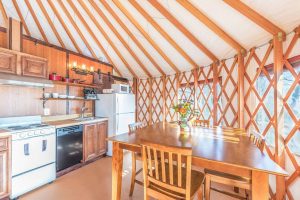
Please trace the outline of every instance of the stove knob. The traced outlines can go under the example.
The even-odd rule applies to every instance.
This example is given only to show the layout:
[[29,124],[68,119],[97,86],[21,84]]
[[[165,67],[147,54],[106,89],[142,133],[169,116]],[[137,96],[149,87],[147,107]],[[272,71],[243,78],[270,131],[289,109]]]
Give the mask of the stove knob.
[[20,138],[25,138],[25,133],[19,133],[18,136]]
[[30,137],[34,136],[34,132],[32,131],[31,131],[27,133],[27,136]]
[[41,135],[45,133],[45,131],[44,130],[40,130],[40,133]]

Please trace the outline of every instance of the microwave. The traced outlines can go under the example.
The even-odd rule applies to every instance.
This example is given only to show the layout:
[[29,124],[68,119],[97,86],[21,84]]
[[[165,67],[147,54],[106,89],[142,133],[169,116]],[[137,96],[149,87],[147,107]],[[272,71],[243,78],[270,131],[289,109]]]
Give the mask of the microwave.
[[112,84],[112,88],[115,94],[116,93],[130,93],[130,87],[129,85],[121,84]]

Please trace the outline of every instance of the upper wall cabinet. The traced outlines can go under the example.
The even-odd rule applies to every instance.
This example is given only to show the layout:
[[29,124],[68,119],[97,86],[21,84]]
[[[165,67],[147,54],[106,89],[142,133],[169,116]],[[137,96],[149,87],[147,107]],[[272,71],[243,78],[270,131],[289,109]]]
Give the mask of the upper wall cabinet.
[[17,54],[13,53],[14,52],[6,51],[1,49],[0,52],[0,72],[10,73],[15,74],[17,73]]
[[47,70],[48,68],[46,59],[40,59],[33,57],[26,56],[22,56],[22,75],[27,76],[37,77],[42,78],[47,78],[48,75]]

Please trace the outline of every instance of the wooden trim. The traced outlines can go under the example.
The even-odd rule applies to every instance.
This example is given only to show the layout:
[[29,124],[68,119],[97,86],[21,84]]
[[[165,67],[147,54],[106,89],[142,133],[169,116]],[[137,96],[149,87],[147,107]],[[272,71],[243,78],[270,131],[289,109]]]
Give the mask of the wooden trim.
[[41,34],[43,39],[47,42],[48,42],[47,36],[46,35],[39,21],[36,16],[34,11],[29,1],[27,0],[25,0],[25,2],[29,10],[29,11],[33,18]]
[[30,32],[25,21],[18,5],[16,0],[12,0],[12,4],[13,3],[19,17],[21,21],[24,26],[26,32],[28,36],[31,36]]
[[[80,19],[83,24],[86,28],[91,36],[92,36],[94,40],[100,48],[104,54],[108,59],[111,63],[113,63],[111,58],[107,53],[105,49],[102,45],[98,38],[96,36],[88,25],[85,20],[80,13],[76,8],[72,1],[70,1],[68,0],[69,5],[70,5],[76,14]],[[115,69],[117,73],[121,75],[120,71],[115,67],[115,65],[114,64],[114,69]],[[83,7],[85,6],[82,1],[79,1],[80,5]],[[89,12],[88,14],[90,14]]]
[[99,23],[97,19],[90,13],[88,8],[80,1],[78,1],[81,5],[82,7],[89,16],[93,22],[96,26],[98,30],[100,30],[101,33],[105,38],[115,52],[122,61],[125,66],[134,77],[137,78],[137,76],[135,72],[134,71],[123,57],[122,55],[106,33]]
[[[284,141],[282,141],[281,136],[284,130],[284,114],[283,116],[284,111],[283,100],[283,92],[282,94],[283,81],[281,77],[283,73],[283,41],[279,36],[274,36],[273,42],[274,50],[273,48],[274,70],[274,116],[275,138],[275,160],[280,166],[284,168],[285,164],[284,157],[285,151],[280,147],[284,145]],[[276,178],[276,199],[279,200],[283,199],[285,195],[285,179],[278,176]]]
[[96,4],[93,0],[89,0],[90,4],[91,4],[98,14],[106,24],[109,28],[115,35],[122,44],[127,50],[134,59],[146,74],[148,77],[152,77],[151,73],[150,73],[146,67],[134,52],[127,43],[121,35],[110,22],[108,19],[101,10]]
[[238,82],[237,80],[238,88],[238,124],[239,128],[243,128],[245,127],[244,120],[244,83],[245,68],[244,61],[244,57],[241,52],[238,52],[238,63],[237,67],[238,73]]
[[285,31],[280,28],[267,19],[251,8],[239,0],[223,0],[224,2],[242,14],[258,25],[265,30],[273,35],[278,35],[276,34],[281,33],[283,38],[284,36],[285,38]]
[[211,20],[203,13],[198,9],[190,2],[185,0],[177,0],[177,2],[187,10],[200,21],[204,24],[222,39],[228,44],[235,49],[236,49],[237,52],[244,51],[245,51],[245,47],[244,49],[241,44],[240,44],[229,35],[216,24]]
[[8,49],[12,49],[12,18],[9,18],[9,23],[8,21],[9,25],[8,38]]
[[37,3],[42,12],[46,18],[48,23],[50,26],[55,35],[59,42],[61,46],[61,47],[66,48],[62,40],[62,39],[56,29],[52,21],[49,16],[49,15],[46,10],[41,0],[37,0]]
[[66,25],[64,21],[59,13],[56,8],[52,1],[53,0],[48,0],[50,1],[47,1],[55,15],[56,16],[66,32],[68,36],[72,42],[74,46],[78,52],[78,53],[83,54],[77,43],[72,35],[70,31]]
[[0,7],[1,13],[6,23],[8,21],[8,17],[5,9],[3,4],[2,0],[0,0]]
[[218,74],[218,62],[217,64],[216,62],[212,64],[213,72],[213,89],[212,87],[213,91],[213,125],[216,126],[218,125],[218,120],[217,116],[218,112],[218,100],[217,85],[219,81]]
[[[197,67],[197,63],[184,51],[182,47],[180,47],[176,41],[157,23],[156,22],[135,0],[129,0],[129,1],[134,8],[154,27],[160,34],[161,35],[176,49],[182,57],[186,59],[193,67],[191,68],[195,68]],[[159,1],[153,0],[155,1],[149,0],[148,2],[158,10],[165,16],[169,14],[170,15],[163,7],[162,8],[158,2]]]
[[118,8],[128,19],[141,33],[145,38],[152,46],[163,58],[171,67],[177,73],[181,72],[180,71],[171,60],[162,50],[157,44],[148,34],[142,27],[135,19],[127,10],[121,3],[119,0],[113,0],[113,2]]
[[97,56],[92,48],[84,36],[82,32],[78,26],[77,25],[70,13],[68,9],[67,9],[62,1],[58,1],[59,4],[62,9],[67,16],[67,17],[76,31],[79,35],[80,37],[83,41],[86,46],[94,58],[97,58]]
[[99,0],[106,9],[112,16],[128,35],[139,48],[150,61],[155,67],[162,75],[166,75],[165,73],[159,65],[143,46],[127,27],[121,20],[118,16],[109,5],[105,0]]

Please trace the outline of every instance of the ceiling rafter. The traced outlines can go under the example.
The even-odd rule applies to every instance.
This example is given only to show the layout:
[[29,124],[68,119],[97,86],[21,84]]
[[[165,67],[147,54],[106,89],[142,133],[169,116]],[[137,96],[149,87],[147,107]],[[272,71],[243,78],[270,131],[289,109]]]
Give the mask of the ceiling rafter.
[[64,21],[61,16],[57,10],[55,6],[51,0],[47,1],[49,4],[54,13],[60,22],[60,23],[64,28],[64,29],[66,32],[68,36],[72,42],[78,53],[83,54],[77,43],[72,35],[70,31],[64,22]]
[[131,32],[127,27],[121,20],[113,10],[108,4],[105,0],[99,0],[106,9],[113,17],[117,22],[129,36],[139,48],[150,61],[162,75],[165,75],[164,71],[162,69],[154,59],[143,46],[138,40]]
[[51,28],[59,42],[61,46],[61,47],[66,48],[62,40],[62,39],[56,29],[52,21],[49,16],[49,15],[46,10],[41,0],[37,0],[37,2],[39,6],[39,7],[42,11],[42,12],[46,18]]
[[184,51],[166,31],[157,23],[153,19],[135,0],[129,0],[129,1],[148,22],[164,37],[179,53],[184,58],[195,68],[197,67],[197,63]]
[[224,2],[242,14],[255,23],[268,32],[273,35],[277,35],[279,33],[283,33],[281,34],[285,35],[285,32],[280,28],[267,19],[251,8],[239,0],[223,0]]
[[0,0],[0,7],[1,13],[5,21],[9,20],[8,19],[8,17],[5,9],[3,4],[2,0]]
[[78,1],[81,5],[82,7],[85,11],[101,33],[105,38],[110,45],[118,56],[122,61],[125,65],[126,67],[132,75],[136,78],[138,78],[138,77],[134,71],[130,66],[129,64],[123,57],[112,41],[111,41],[109,37],[104,30],[100,25],[99,23],[94,16],[95,15],[92,15],[89,9],[82,1]]
[[104,21],[108,26],[110,30],[114,33],[121,42],[123,46],[124,46],[134,59],[139,65],[141,67],[148,77],[152,77],[151,73],[149,71],[145,66],[134,52],[123,38],[115,28],[110,22],[108,19],[101,10],[96,4],[93,0],[89,0],[90,3],[99,15]]
[[142,34],[146,39],[164,59],[173,69],[176,73],[181,72],[180,71],[171,60],[162,50],[157,44],[148,34],[134,18],[126,9],[120,2],[119,0],[113,0],[114,3],[118,8],[129,20]]
[[34,20],[38,28],[40,33],[41,33],[42,37],[43,38],[45,42],[49,43],[49,42],[45,33],[39,21],[36,16],[34,11],[29,1],[27,0],[25,0],[25,2],[28,8],[30,13]]
[[[210,29],[222,39],[232,47],[238,52],[239,52],[245,51],[245,47],[244,49],[241,44],[240,44],[223,30],[216,24],[211,20],[203,13],[198,9],[191,3],[189,1],[183,0],[177,0],[178,3],[187,10]],[[155,4],[159,4],[158,1],[157,3],[153,3]],[[152,2],[154,1],[149,1]]]
[[90,45],[84,36],[82,32],[78,26],[77,25],[73,18],[69,12],[69,11],[65,6],[63,2],[59,0],[58,2],[60,6],[63,10],[69,20],[74,28],[75,28],[76,32],[78,33],[80,37],[83,41],[86,46],[94,58],[98,59],[98,58],[94,51],[91,47]]
[[19,17],[21,21],[22,25],[23,25],[27,35],[30,36],[31,36],[30,32],[25,21],[25,19],[24,19],[19,7],[16,1],[17,0],[12,0],[13,3]]
[[[97,37],[94,33],[89,26],[86,21],[80,13],[74,4],[72,0],[67,0],[70,6],[71,6],[75,13],[79,18],[83,24],[84,26],[87,30],[94,40],[105,56],[109,61],[109,62],[113,64],[114,68],[119,75],[122,75],[113,62],[111,58],[107,53],[105,49],[102,45]],[[79,0],[80,4],[83,3],[81,0]]]
[[218,58],[209,50],[189,31],[172,15],[156,1],[152,1],[150,0],[149,3],[153,6],[165,17],[179,30],[188,38],[189,38],[192,43],[196,46],[197,46],[199,50],[200,50],[206,55],[214,62],[218,60]]

